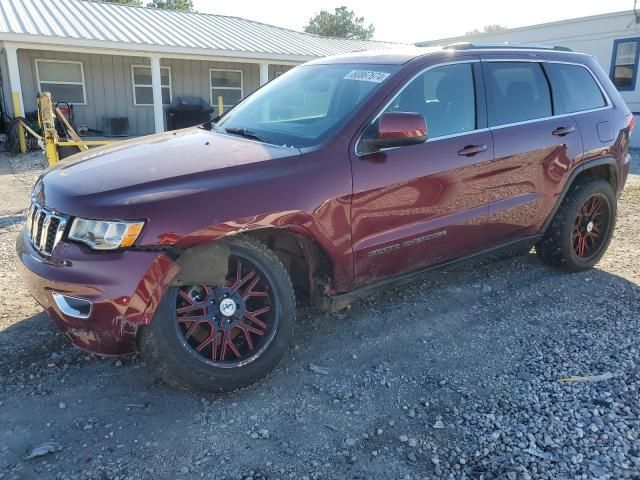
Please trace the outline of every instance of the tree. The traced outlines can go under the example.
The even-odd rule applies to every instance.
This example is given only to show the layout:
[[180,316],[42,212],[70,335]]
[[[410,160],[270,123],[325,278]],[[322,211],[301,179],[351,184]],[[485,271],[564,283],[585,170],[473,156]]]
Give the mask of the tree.
[[304,28],[304,32],[325,36],[352,39],[370,40],[372,37],[376,28],[371,24],[364,26],[364,17],[356,17],[355,13],[344,6],[335,9],[334,13],[323,10],[317,15],[309,20],[309,22]]
[[190,12],[194,11],[194,8],[192,0],[153,0],[146,5],[154,8],[167,9]]
[[[154,8],[175,10],[184,11],[194,11],[194,8],[192,0],[150,0],[145,6]],[[142,0],[100,0],[107,3],[115,3],[139,7],[143,6]]]
[[142,4],[141,0],[102,0],[103,2],[108,3],[114,3],[128,5],[140,7]]
[[499,25],[500,24],[494,24],[490,25],[484,26],[482,31],[476,28],[474,30],[466,32],[465,35],[469,36],[473,35],[477,35],[485,33],[493,33],[502,31],[507,29],[507,27]]

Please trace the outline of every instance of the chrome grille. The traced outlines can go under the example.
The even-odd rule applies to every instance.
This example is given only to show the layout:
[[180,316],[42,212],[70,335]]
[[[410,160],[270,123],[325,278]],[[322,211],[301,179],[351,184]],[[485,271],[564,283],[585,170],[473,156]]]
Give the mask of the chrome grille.
[[29,235],[31,243],[35,249],[45,256],[50,256],[57,243],[62,239],[67,223],[69,217],[64,215],[58,214],[33,202],[28,212],[25,229],[26,228]]

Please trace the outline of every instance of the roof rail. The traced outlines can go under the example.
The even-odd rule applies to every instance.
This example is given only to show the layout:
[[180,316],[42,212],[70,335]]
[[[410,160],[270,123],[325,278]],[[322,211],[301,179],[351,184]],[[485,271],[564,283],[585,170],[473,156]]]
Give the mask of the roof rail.
[[515,45],[509,44],[494,44],[486,43],[488,44],[465,42],[459,42],[444,46],[445,49],[461,50],[474,49],[525,49],[529,50],[533,49],[538,50],[550,50],[572,52],[573,50],[567,47],[555,45],[551,45],[519,44]]

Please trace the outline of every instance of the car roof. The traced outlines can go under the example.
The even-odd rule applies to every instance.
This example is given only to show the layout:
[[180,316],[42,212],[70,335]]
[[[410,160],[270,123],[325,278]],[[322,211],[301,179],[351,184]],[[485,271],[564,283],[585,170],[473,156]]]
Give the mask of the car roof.
[[382,50],[356,52],[326,57],[309,62],[306,64],[358,64],[401,65],[420,57],[427,57],[432,55],[445,53],[449,56],[459,56],[471,53],[476,54],[499,53],[505,53],[515,56],[529,57],[532,53],[558,54],[564,56],[585,55],[561,46],[548,45],[516,45],[494,44],[480,44],[460,43],[447,46],[427,47],[412,47]]

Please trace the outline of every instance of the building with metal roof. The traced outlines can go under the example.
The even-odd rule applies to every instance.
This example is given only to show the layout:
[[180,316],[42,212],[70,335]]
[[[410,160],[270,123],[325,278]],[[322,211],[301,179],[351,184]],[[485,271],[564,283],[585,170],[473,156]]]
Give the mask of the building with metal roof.
[[166,127],[165,109],[176,97],[199,97],[217,110],[219,96],[224,106],[229,107],[261,85],[296,65],[319,57],[357,51],[393,48],[398,44],[379,42],[331,38],[299,32],[237,17],[136,7],[89,0],[1,0],[0,5],[0,44],[3,48],[0,60],[4,97],[4,110],[21,114],[34,110],[38,91],[51,91],[55,100],[72,104],[76,121],[100,131],[114,118],[128,119],[127,133],[135,135],[163,131]]

